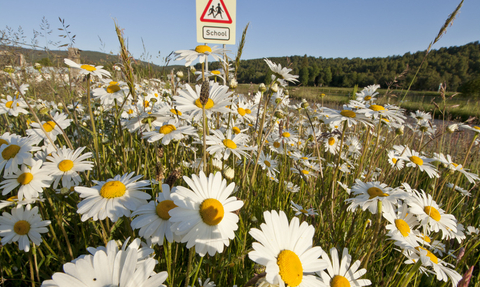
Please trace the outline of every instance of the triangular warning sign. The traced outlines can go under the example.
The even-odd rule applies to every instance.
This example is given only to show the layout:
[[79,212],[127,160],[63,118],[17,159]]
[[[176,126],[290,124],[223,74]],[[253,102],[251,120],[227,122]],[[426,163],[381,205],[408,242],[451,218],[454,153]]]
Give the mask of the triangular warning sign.
[[200,18],[200,21],[203,22],[222,23],[231,24],[232,20],[228,11],[223,1],[224,0],[209,0],[209,1],[204,10]]

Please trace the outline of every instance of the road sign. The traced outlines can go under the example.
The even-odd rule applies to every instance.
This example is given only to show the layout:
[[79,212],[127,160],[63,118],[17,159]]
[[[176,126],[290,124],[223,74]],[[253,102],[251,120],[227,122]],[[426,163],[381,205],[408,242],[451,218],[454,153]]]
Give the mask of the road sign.
[[197,42],[202,43],[235,44],[236,12],[236,0],[196,0],[197,30]]

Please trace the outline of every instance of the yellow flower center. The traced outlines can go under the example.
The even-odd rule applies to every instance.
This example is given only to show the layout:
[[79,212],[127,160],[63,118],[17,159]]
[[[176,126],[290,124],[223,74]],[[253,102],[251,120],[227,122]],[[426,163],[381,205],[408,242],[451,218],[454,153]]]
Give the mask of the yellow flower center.
[[330,137],[328,140],[328,144],[331,146],[335,144],[335,138],[334,137]]
[[371,96],[367,96],[363,98],[365,99],[363,100],[368,101],[372,99],[372,97]]
[[6,140],[2,139],[0,139],[0,146],[4,144],[8,145],[9,144]]
[[392,158],[392,161],[395,165],[397,163],[397,159],[396,158]]
[[95,71],[96,69],[95,67],[90,65],[84,64],[85,65],[81,65],[81,68],[86,70],[90,72]]
[[251,114],[253,112],[249,109],[245,109],[245,111],[247,114]]
[[73,161],[66,159],[67,160],[62,160],[58,165],[59,170],[63,172],[66,172],[72,169],[74,165]]
[[[214,103],[212,99],[208,99],[208,100],[205,106],[205,109],[211,109],[214,105]],[[203,108],[203,106],[200,101],[200,99],[196,99],[198,100],[194,100],[196,101],[194,102],[197,107],[202,108]]]
[[386,109],[382,106],[380,105],[370,105],[369,108],[374,111],[381,111]]
[[301,157],[301,159],[306,160],[309,158],[307,157]]
[[307,170],[301,170],[301,171],[304,175],[308,175],[309,173],[309,171]]
[[264,162],[267,167],[271,167],[271,163],[269,161],[265,160]]
[[210,72],[214,75],[219,75],[222,73],[220,71],[216,70]]
[[330,283],[330,286],[333,287],[349,287],[351,286],[350,283],[346,277],[339,275],[335,275],[332,279]]
[[54,129],[56,125],[55,122],[51,121],[49,121],[47,122],[42,125],[44,129],[46,132],[50,132]]
[[163,134],[167,134],[171,133],[171,132],[176,130],[175,126],[170,124],[168,124],[163,126],[162,126],[159,131],[159,132]]
[[377,187],[370,187],[367,191],[367,192],[370,196],[369,199],[372,199],[376,197],[385,197],[389,196],[389,195],[383,192],[383,190]]
[[103,197],[108,199],[113,198],[120,197],[124,195],[126,191],[126,187],[122,182],[118,181],[110,181],[105,183],[102,187],[100,191],[100,195]]
[[224,216],[224,208],[222,204],[217,200],[212,198],[208,198],[201,203],[200,208],[200,215],[204,223],[211,226],[215,226],[219,224],[222,220]]
[[280,143],[278,142],[274,142],[274,146],[275,148],[279,148],[280,147]]
[[127,112],[127,114],[133,114],[134,111],[131,109],[130,108]]
[[33,179],[33,175],[31,173],[27,172],[22,174],[17,178],[17,182],[22,185],[26,185],[30,183]]
[[351,118],[355,118],[356,117],[356,113],[350,110],[343,110],[339,113],[343,116]]
[[201,53],[212,52],[212,50],[209,46],[205,45],[200,45],[196,47],[195,50],[197,53]]
[[[13,102],[14,101],[9,101],[7,102],[6,102],[5,106],[10,109],[12,108]],[[16,105],[18,108],[19,104],[19,103],[17,103]]]
[[303,275],[303,269],[302,264],[298,256],[295,252],[288,250],[284,250],[279,253],[277,260],[277,264],[279,267],[279,273],[286,286],[290,286],[294,287],[299,285],[302,283]]
[[237,127],[233,127],[232,129],[235,134],[238,134],[242,131]]
[[237,147],[237,145],[232,140],[228,139],[225,139],[222,141],[224,145],[228,148],[232,149],[236,149]]
[[239,108],[237,109],[238,113],[242,116],[245,116],[246,112],[243,108]]
[[13,201],[18,200],[18,196],[14,195],[16,196],[12,196],[7,199],[7,201],[11,202],[15,202]]
[[146,100],[144,102],[144,107],[148,107],[149,106],[149,102],[150,101]]
[[181,112],[175,109],[171,109],[170,112],[176,115],[180,116],[183,114]]
[[429,236],[423,234],[423,233],[421,235],[420,233],[420,237],[426,242],[429,243],[431,243],[431,240]]
[[427,255],[430,259],[430,260],[436,264],[438,264],[438,258],[432,253],[428,250],[420,246],[418,246],[414,248],[418,250],[419,252],[420,250],[421,249],[427,251]]
[[24,220],[19,220],[21,221],[17,221],[14,225],[14,232],[18,234],[19,235],[24,235],[28,233],[30,229],[31,226],[30,223]]
[[8,160],[15,157],[17,155],[21,148],[20,146],[13,144],[11,145],[10,145],[2,151],[2,156],[4,160]]
[[403,237],[407,237],[410,234],[411,230],[409,226],[404,220],[400,219],[396,219],[395,221],[395,225],[398,230],[399,230]]
[[425,206],[424,208],[424,212],[430,216],[433,219],[438,222],[441,218],[441,216],[438,210],[435,208],[431,206]]
[[423,160],[420,158],[416,156],[411,156],[409,159],[414,163],[417,165],[421,166],[422,164],[423,166]]
[[120,89],[120,88],[116,83],[114,84],[110,84],[106,89],[107,93],[115,93],[119,91]]
[[169,211],[174,208],[177,207],[172,200],[165,200],[161,202],[156,206],[156,212],[159,217],[164,220],[168,220],[171,216],[169,215]]
[[[473,128],[480,131],[480,127],[476,126],[473,127]],[[18,104],[17,103],[17,105],[18,105]]]
[[283,137],[288,138],[292,135],[288,132],[283,132],[282,135]]

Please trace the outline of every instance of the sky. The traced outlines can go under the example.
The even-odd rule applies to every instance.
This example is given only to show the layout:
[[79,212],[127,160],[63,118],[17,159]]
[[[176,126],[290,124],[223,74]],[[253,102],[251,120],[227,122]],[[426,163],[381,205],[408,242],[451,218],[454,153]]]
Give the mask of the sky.
[[[456,8],[461,0],[405,0],[401,1],[385,0],[298,0],[294,1],[278,0],[237,0],[236,23],[237,39],[235,45],[226,45],[232,52],[232,58],[236,53],[243,29],[249,23],[242,59],[304,55],[327,58],[362,58],[383,57],[425,50],[438,33],[448,17]],[[12,1],[0,0],[0,30],[5,30],[7,26],[16,30],[21,26],[28,44],[33,37],[33,30],[41,32],[40,25],[44,16],[53,32],[47,38],[53,41],[63,40],[62,44],[68,42],[59,37],[61,24],[58,18],[64,19],[72,36],[76,35],[75,48],[117,54],[119,46],[114,27],[114,20],[123,30],[128,42],[128,48],[135,58],[141,57],[156,64],[164,64],[165,57],[173,51],[195,48],[198,44],[196,33],[196,2],[192,0],[116,1],[104,0],[90,1],[55,0],[33,1],[28,0]],[[480,0],[465,0],[460,12],[441,40],[434,45],[433,49],[461,45],[480,40]],[[44,47],[46,42],[44,37],[39,37],[39,45]],[[169,64],[185,64],[181,60]],[[48,46],[52,51],[59,48]]]

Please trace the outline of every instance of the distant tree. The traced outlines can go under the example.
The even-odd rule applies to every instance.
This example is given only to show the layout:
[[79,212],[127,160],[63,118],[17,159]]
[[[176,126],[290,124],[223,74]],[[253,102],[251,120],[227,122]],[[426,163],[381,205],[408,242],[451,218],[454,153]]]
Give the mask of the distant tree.
[[43,66],[53,66],[53,64],[51,60],[49,59],[51,58],[45,57],[38,61],[37,62]]
[[333,77],[332,72],[330,67],[327,67],[325,70],[325,72],[323,76],[323,80],[325,85],[327,86],[330,85],[331,82]]

